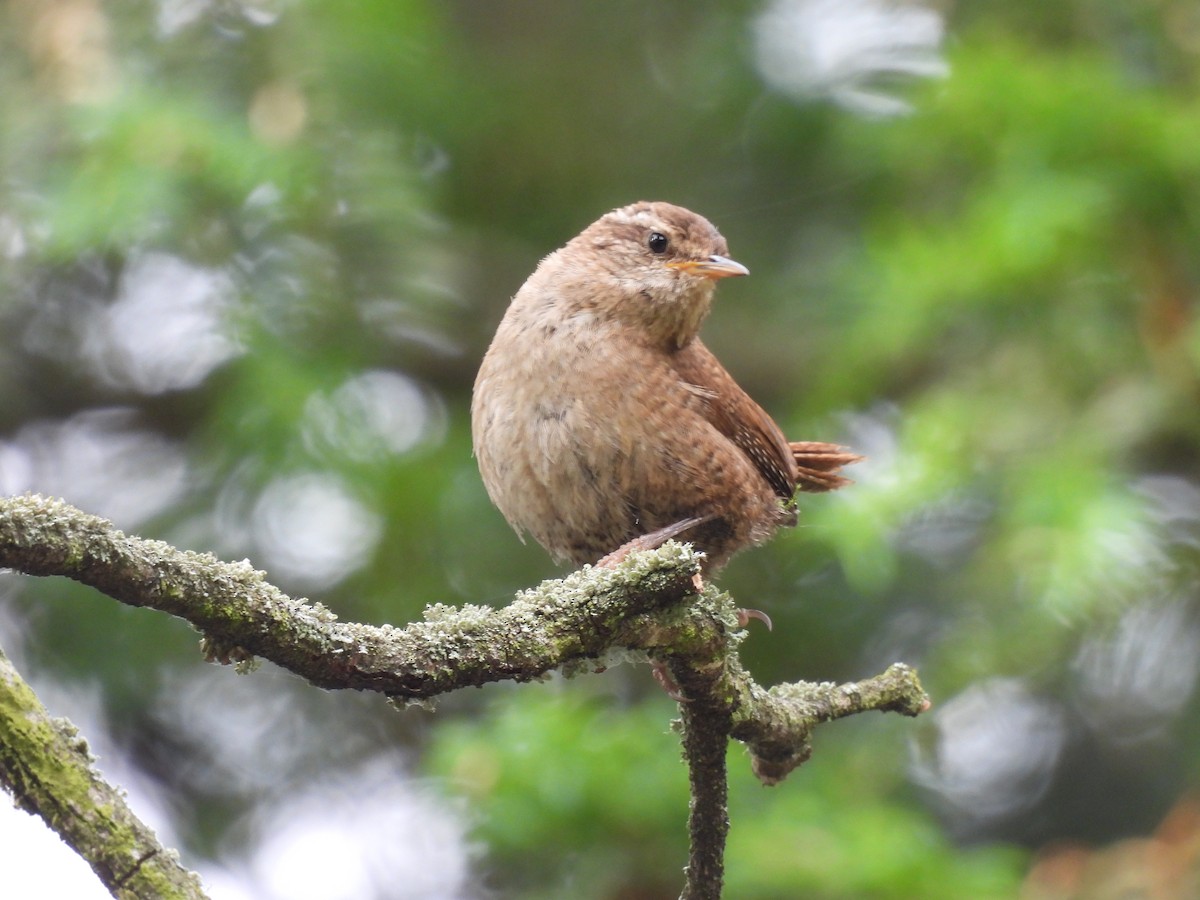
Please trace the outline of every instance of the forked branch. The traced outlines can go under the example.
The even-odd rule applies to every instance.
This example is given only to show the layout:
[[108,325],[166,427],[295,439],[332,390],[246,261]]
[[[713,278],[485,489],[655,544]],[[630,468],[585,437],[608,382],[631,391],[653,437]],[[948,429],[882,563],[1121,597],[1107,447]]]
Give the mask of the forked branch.
[[690,825],[692,844],[685,898],[720,897],[725,838],[727,833],[725,751],[730,736],[747,743],[755,773],[764,783],[775,784],[809,756],[811,730],[819,723],[870,709],[916,715],[929,704],[912,669],[898,664],[876,678],[848,685],[793,683],[763,689],[742,668],[736,651],[739,635],[733,600],[710,586],[696,594],[699,558],[688,546],[670,542],[655,550],[634,553],[613,569],[588,567],[520,594],[504,608],[434,604],[426,609],[424,620],[400,627],[344,623],[322,605],[288,597],[245,562],[232,563],[121,533],[105,521],[57,500],[29,495],[0,499],[0,566],[39,576],[65,576],[91,586],[126,604],[160,610],[187,620],[203,634],[207,656],[222,663],[261,656],[321,687],[377,691],[398,699],[420,701],[466,686],[504,680],[529,681],[557,668],[588,669],[615,648],[641,650],[667,667],[683,695],[683,741],[693,792]]

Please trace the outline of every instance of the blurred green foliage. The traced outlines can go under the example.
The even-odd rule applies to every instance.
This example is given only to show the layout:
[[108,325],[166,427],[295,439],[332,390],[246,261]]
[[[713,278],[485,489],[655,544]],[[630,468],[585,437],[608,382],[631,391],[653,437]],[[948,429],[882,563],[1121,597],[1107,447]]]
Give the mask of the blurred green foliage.
[[[521,545],[487,501],[470,456],[467,407],[474,370],[506,302],[540,258],[611,207],[640,198],[677,201],[713,218],[754,277],[722,287],[705,339],[793,438],[844,439],[870,455],[857,485],[836,495],[802,498],[802,527],[735,561],[722,581],[744,604],[769,608],[777,630],[746,641],[745,658],[762,680],[860,678],[899,658],[917,664],[939,705],[999,678],[1018,679],[1067,724],[1025,805],[987,819],[962,812],[947,780],[911,784],[908,767],[949,740],[954,720],[840,723],[821,732],[813,761],[778,789],[760,790],[733,748],[730,897],[1014,897],[1031,849],[1059,839],[1126,837],[1195,785],[1196,702],[1187,676],[1197,601],[1200,326],[1195,312],[1200,272],[1200,20],[1192,2],[955,4],[945,9],[947,76],[895,86],[913,108],[908,116],[866,119],[814,94],[804,100],[770,91],[756,69],[751,24],[760,4],[388,2],[98,4],[11,2],[0,13],[0,490],[54,492],[148,535],[254,562],[286,589],[315,596],[347,618],[407,622],[428,602],[496,602],[556,571],[537,547]],[[519,896],[673,897],[684,856],[685,785],[667,705],[642,672],[622,669],[583,683],[491,691],[450,702],[427,733],[408,722],[378,727],[377,742],[408,745],[447,793],[468,797],[487,849],[479,871]],[[56,677],[100,681],[113,720],[134,746],[165,740],[143,718],[167,674],[196,665],[186,630],[56,582],[8,585],[28,660]],[[181,261],[208,302],[184,327],[113,315],[133,296],[189,303],[182,283],[145,283],[146,259]],[[1154,687],[1173,676],[1186,688],[1123,749],[1088,714],[1155,703]],[[192,382],[134,377],[155,345],[186,368],[212,329],[230,343]],[[187,474],[157,501],[130,508],[148,471],[138,441],[177,453]],[[140,759],[169,789],[202,797],[171,757],[198,753],[184,742]],[[181,829],[206,836],[262,798],[199,805]],[[118,409],[133,418],[119,453],[84,428],[90,412]],[[1131,630],[1131,610],[1182,611],[1173,645],[1160,632]],[[1110,647],[1111,693],[1084,662]]]
[[[678,754],[677,736],[663,726],[670,718],[670,707],[660,699],[626,708],[553,685],[528,688],[519,703],[505,703],[481,719],[441,729],[430,769],[487,812],[479,827],[496,859],[510,873],[518,896],[609,897],[639,884],[665,896],[678,889],[665,862],[686,859],[686,836],[678,810],[687,805],[686,771]],[[763,789],[750,775],[744,751],[734,746],[729,755],[732,782],[730,859],[729,896],[768,899],[781,896],[911,898],[1012,897],[1019,854],[994,848],[964,852],[952,848],[928,818],[907,804],[883,799],[898,792],[898,770],[879,766],[879,753],[903,753],[900,730],[893,728],[853,742],[836,739],[818,751],[839,757],[838,765],[805,769],[790,789]],[[530,857],[530,847],[541,848],[536,864]],[[614,843],[630,848],[616,853]]]

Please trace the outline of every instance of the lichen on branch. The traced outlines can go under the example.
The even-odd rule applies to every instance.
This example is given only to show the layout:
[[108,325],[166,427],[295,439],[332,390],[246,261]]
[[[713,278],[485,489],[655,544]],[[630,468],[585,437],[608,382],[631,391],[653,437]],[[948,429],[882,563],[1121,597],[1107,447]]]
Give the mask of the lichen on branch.
[[560,668],[572,672],[600,669],[613,655],[643,654],[673,681],[681,698],[684,755],[690,771],[693,797],[689,827],[692,841],[685,898],[719,897],[727,830],[725,748],[730,737],[747,744],[756,776],[766,784],[776,784],[811,755],[811,733],[817,724],[870,709],[917,715],[929,704],[913,669],[898,663],[881,675],[849,684],[795,682],[764,689],[743,668],[736,649],[742,637],[732,597],[699,580],[702,557],[688,545],[668,542],[657,549],[633,552],[613,568],[587,567],[520,593],[505,607],[429,605],[422,620],[401,627],[344,623],[321,604],[288,597],[245,561],[233,563],[122,533],[109,523],[58,500],[26,495],[0,499],[0,565],[31,575],[70,577],[127,604],[160,610],[188,621],[202,633],[206,656],[214,661],[243,663],[260,656],[325,688],[377,691],[401,701],[422,702],[458,688],[505,680],[528,681]]

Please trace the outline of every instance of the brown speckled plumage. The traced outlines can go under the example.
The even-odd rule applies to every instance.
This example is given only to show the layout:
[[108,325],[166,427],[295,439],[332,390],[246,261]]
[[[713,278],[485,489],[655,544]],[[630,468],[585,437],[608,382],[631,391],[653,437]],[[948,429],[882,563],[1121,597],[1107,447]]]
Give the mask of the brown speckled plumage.
[[472,412],[474,449],[488,494],[518,533],[530,533],[558,562],[593,563],[636,538],[696,517],[702,521],[679,533],[708,555],[707,571],[716,571],[738,550],[769,538],[779,527],[795,524],[794,492],[833,490],[847,482],[837,471],[859,458],[842,447],[816,442],[789,443],[769,416],[742,390],[696,335],[710,308],[716,279],[748,272],[727,257],[726,241],[705,218],[671,204],[641,202],[610,212],[542,262],[514,298],[483,361],[475,385]]

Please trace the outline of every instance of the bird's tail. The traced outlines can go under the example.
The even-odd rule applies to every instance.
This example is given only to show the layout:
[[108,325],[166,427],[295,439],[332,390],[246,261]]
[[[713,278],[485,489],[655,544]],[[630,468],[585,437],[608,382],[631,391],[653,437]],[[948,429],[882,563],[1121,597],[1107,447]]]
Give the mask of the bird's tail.
[[852,480],[840,474],[842,467],[862,461],[864,457],[843,446],[824,442],[791,442],[790,447],[798,468],[798,489],[805,492],[825,492],[838,489],[852,483]]

